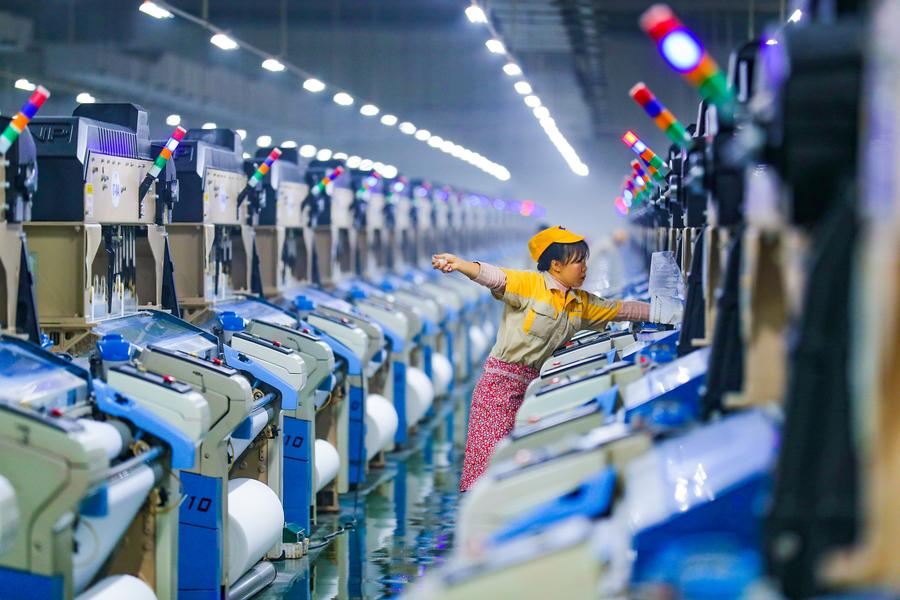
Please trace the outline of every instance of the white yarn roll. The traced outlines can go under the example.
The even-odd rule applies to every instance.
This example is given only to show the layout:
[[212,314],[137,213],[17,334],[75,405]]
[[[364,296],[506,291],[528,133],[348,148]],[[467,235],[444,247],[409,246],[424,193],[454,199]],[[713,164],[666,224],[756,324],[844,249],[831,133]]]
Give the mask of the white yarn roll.
[[415,367],[407,367],[406,395],[406,410],[407,424],[411,426],[417,423],[426,413],[433,403],[434,395],[434,386],[424,371]]
[[73,557],[73,585],[76,593],[81,592],[93,579],[120,539],[144,502],[155,481],[153,470],[148,465],[140,465],[127,473],[124,477],[108,483],[107,498],[108,510],[106,515],[98,517],[82,515],[74,534],[77,550]]
[[0,552],[3,552],[9,544],[11,544],[18,531],[20,514],[18,508],[15,490],[10,482],[0,474]]
[[78,596],[75,600],[157,600],[156,594],[145,582],[138,578],[130,575],[115,575],[103,579],[84,593]]
[[369,394],[366,399],[365,406],[365,417],[366,433],[365,440],[367,460],[371,460],[377,453],[391,447],[398,427],[399,419],[397,412],[393,404],[384,397],[378,394]]
[[122,453],[123,447],[123,441],[120,433],[114,426],[107,423],[85,418],[81,418],[76,421],[87,431],[89,435],[99,440],[106,453],[107,457],[111,460],[115,459]]
[[336,448],[326,440],[320,439],[315,440],[315,488],[317,492],[321,491],[324,487],[334,480],[340,467],[340,457]]
[[251,433],[249,439],[241,439],[233,437],[231,438],[235,461],[244,453],[251,443],[267,425],[269,418],[268,412],[264,409],[261,409],[256,412],[249,415],[251,422]]
[[488,338],[485,337],[484,333],[480,327],[476,325],[471,325],[469,328],[468,333],[474,356],[476,361],[480,361],[486,353],[488,348]]
[[268,486],[257,480],[245,478],[228,480],[228,563],[227,568],[229,585],[233,584],[254,565],[281,539],[284,522],[284,514],[282,505],[276,493]]
[[432,379],[436,396],[443,396],[449,393],[449,387],[454,375],[454,369],[446,355],[436,352],[432,354]]
[[494,339],[496,335],[496,328],[493,322],[485,320],[481,325],[481,329],[485,337],[488,344],[490,343],[490,340]]

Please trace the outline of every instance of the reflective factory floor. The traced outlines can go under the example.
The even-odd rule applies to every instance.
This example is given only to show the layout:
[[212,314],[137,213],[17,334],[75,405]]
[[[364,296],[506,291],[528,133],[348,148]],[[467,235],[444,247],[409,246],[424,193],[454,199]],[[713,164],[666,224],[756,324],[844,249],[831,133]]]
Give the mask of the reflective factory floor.
[[[433,565],[440,564],[450,549],[459,494],[457,489],[463,449],[459,446],[463,424],[459,418],[453,426],[448,423],[449,405],[420,428],[408,449],[388,455],[385,468],[372,470],[364,488],[343,497],[341,515],[320,515],[318,529],[313,538],[309,555],[301,560],[287,560],[276,563],[278,574],[276,582],[257,597],[268,600],[284,598],[318,600],[337,598],[390,598],[401,594],[406,586]],[[454,431],[458,445],[453,444]]]

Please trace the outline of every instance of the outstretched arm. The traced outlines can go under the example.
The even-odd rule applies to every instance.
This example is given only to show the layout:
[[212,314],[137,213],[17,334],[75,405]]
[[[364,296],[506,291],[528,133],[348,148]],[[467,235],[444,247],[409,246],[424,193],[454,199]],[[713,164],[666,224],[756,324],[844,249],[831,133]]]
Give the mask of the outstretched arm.
[[682,305],[677,300],[663,297],[654,296],[650,303],[635,301],[621,301],[605,300],[589,292],[587,305],[583,317],[587,329],[603,329],[608,321],[629,321],[638,322],[643,321],[668,324],[677,324],[681,322],[682,316]]
[[458,271],[474,281],[478,276],[481,268],[479,263],[468,261],[449,253],[432,255],[432,267],[445,273]]
[[475,282],[488,288],[497,298],[501,298],[505,290],[507,280],[506,273],[501,269],[491,264],[466,261],[454,255],[445,253],[432,256],[433,267],[446,273],[457,271],[461,272]]

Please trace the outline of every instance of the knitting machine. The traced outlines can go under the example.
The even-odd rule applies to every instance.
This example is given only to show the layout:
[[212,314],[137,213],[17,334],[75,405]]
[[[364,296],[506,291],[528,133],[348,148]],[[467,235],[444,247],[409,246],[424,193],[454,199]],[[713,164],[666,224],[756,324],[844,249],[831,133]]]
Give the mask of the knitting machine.
[[139,306],[161,307],[165,297],[175,294],[166,229],[178,193],[173,194],[170,170],[162,171],[152,162],[147,113],[135,104],[81,104],[70,117],[36,117],[29,126],[37,148],[38,162],[43,183],[34,198],[31,222],[25,224],[35,275],[35,292],[40,303],[42,327],[61,351],[80,350],[93,346],[91,329],[101,320],[133,312]]
[[186,498],[179,480],[201,461],[201,445],[216,416],[203,396],[187,384],[122,363],[109,368],[107,378],[111,385],[94,378],[83,368],[13,337],[0,338],[3,385],[0,395],[0,473],[14,489],[18,528],[3,533],[7,542],[0,553],[0,594],[5,598],[70,598],[103,590],[113,598],[131,593],[160,598],[174,597],[182,580],[175,566],[184,537],[179,527],[179,506]]

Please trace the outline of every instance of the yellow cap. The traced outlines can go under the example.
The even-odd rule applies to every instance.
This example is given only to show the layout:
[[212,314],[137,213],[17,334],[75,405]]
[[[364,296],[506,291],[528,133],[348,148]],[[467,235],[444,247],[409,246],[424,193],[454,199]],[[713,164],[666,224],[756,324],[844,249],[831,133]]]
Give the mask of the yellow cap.
[[528,243],[529,253],[536,263],[545,250],[553,243],[573,243],[583,241],[584,237],[576,234],[568,230],[562,226],[555,226],[542,230],[531,238]]

